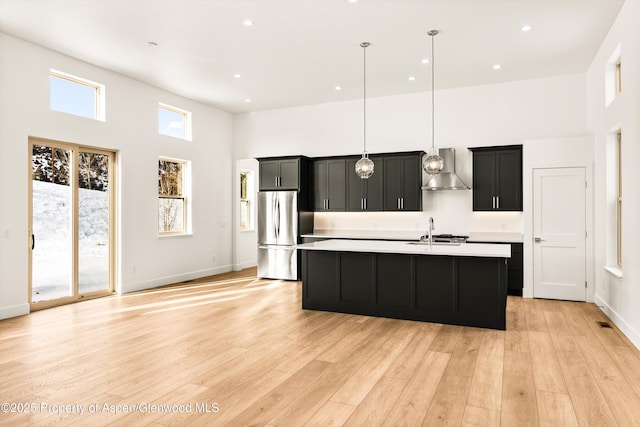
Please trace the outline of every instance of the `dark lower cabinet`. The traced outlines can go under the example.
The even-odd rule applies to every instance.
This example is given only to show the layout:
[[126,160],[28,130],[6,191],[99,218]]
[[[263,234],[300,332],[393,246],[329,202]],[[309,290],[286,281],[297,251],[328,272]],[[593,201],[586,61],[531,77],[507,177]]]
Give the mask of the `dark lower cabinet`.
[[508,274],[507,291],[508,295],[523,296],[523,244],[521,243],[500,242],[488,241],[474,241],[469,243],[502,244],[511,244],[511,257],[508,261]]
[[376,303],[381,306],[398,307],[410,307],[412,300],[412,270],[411,265],[412,261],[411,257],[398,254],[378,254],[375,256],[376,262]]
[[[314,274],[306,278],[304,290],[305,298],[316,301],[338,301],[340,273],[339,268],[339,253],[335,252],[318,252],[317,254],[309,258],[302,255],[302,261],[308,271],[324,271],[325,275],[320,275]],[[305,268],[303,266],[303,273]]]
[[442,256],[302,250],[303,308],[404,319],[499,329],[505,330],[506,325],[507,265],[504,258]]
[[446,256],[426,256],[422,257],[416,257],[416,307],[420,309],[437,312],[453,313],[456,309],[456,296],[454,282],[455,281],[454,258]]
[[374,283],[374,260],[369,254],[357,253],[342,253],[340,256],[340,301],[359,303],[366,303],[371,304],[374,300],[374,295],[372,283]]

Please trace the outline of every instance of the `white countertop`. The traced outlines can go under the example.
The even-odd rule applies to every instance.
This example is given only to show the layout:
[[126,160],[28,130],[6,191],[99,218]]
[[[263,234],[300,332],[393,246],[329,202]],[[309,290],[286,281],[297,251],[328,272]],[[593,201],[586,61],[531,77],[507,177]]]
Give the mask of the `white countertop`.
[[380,253],[388,253],[422,255],[440,255],[459,256],[488,257],[511,258],[511,246],[507,244],[462,244],[458,246],[444,245],[424,245],[412,244],[406,241],[357,240],[332,239],[298,245],[297,249],[307,250]]
[[417,230],[413,231],[401,230],[345,230],[323,229],[314,229],[313,234],[304,234],[300,237],[324,238],[341,239],[358,239],[369,240],[373,239],[388,240],[419,240],[422,235],[426,234],[426,230]]
[[470,242],[485,242],[508,243],[523,243],[523,237],[522,233],[496,232],[471,232],[467,241]]

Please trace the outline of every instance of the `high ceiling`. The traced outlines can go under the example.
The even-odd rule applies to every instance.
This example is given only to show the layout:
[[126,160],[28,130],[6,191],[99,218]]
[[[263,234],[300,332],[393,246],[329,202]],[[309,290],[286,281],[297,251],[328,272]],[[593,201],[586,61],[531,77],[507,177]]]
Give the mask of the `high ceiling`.
[[[372,43],[367,50],[367,97],[375,97],[431,90],[431,64],[423,64],[422,59],[431,57],[431,41],[426,31],[433,29],[441,30],[435,38],[435,89],[450,88],[585,72],[625,0],[195,0],[0,0],[0,31],[167,90],[234,113],[254,111],[363,98],[363,59],[361,41]],[[520,30],[525,24],[532,28],[527,33]],[[243,25],[246,20],[252,20],[253,26]]]

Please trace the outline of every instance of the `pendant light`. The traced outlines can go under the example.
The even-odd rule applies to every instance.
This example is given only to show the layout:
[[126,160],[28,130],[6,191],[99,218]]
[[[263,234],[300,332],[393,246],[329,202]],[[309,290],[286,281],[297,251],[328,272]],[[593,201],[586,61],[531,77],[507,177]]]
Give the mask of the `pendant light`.
[[432,89],[431,93],[432,107],[432,138],[431,151],[423,163],[423,168],[426,173],[430,175],[438,175],[443,170],[444,162],[442,158],[436,151],[434,143],[435,137],[435,100],[434,94],[435,90],[434,67],[434,37],[438,34],[439,30],[431,30],[427,32],[431,39],[431,71]]
[[362,179],[367,179],[374,174],[374,163],[368,156],[366,149],[366,48],[371,44],[368,42],[363,42],[359,45],[363,48],[363,113],[363,150],[361,159],[358,160],[355,165],[355,173]]

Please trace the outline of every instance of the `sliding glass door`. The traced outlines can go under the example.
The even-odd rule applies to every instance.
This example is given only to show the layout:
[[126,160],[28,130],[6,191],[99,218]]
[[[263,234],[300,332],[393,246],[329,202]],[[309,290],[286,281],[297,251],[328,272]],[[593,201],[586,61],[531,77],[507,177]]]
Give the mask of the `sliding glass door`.
[[104,295],[114,292],[114,243],[113,170],[115,156],[113,152],[40,139],[30,139],[31,165],[30,188],[31,202],[30,211],[31,237],[30,300],[34,309],[71,302],[84,298]]

